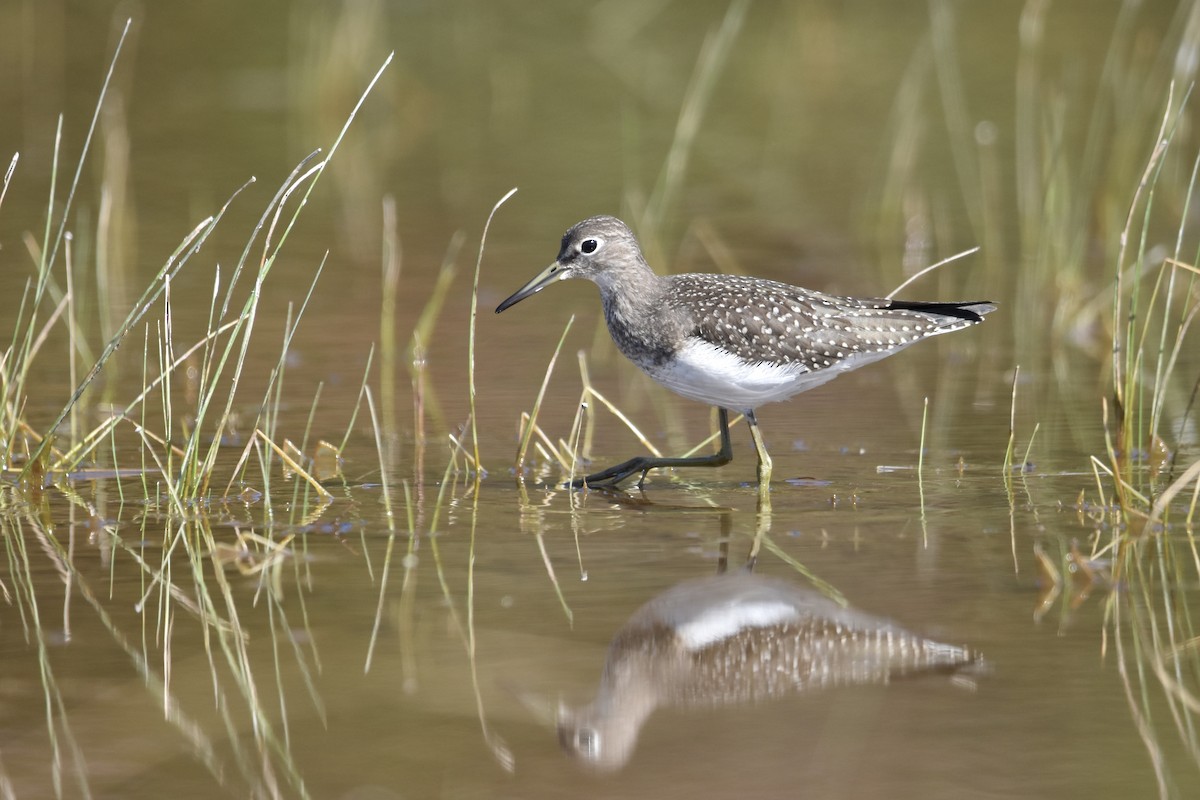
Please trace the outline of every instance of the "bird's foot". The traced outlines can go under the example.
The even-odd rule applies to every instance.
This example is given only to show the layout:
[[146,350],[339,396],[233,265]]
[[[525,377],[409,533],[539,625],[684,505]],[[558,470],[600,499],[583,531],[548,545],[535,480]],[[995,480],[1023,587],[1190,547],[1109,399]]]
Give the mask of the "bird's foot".
[[635,457],[619,464],[584,477],[576,478],[563,485],[574,489],[585,488],[613,488],[636,473],[642,473],[637,485],[641,489],[648,471],[656,466],[655,459],[644,457]]

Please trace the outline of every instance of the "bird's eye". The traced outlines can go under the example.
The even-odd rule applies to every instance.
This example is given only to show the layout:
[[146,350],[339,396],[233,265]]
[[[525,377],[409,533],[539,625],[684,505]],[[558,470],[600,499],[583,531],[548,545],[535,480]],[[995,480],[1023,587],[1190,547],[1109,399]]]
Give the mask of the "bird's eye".
[[586,254],[591,254],[597,251],[601,245],[601,240],[594,238],[586,238],[578,245],[579,252]]

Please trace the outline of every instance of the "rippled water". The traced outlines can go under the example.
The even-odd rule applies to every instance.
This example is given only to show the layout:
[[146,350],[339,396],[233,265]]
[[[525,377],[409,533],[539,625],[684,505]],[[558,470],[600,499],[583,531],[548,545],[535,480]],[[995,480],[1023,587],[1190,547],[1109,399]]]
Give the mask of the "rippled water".
[[[611,0],[598,4],[258,4],[222,9],[43,2],[0,8],[0,155],[22,154],[0,210],[0,330],[12,330],[43,233],[57,115],[64,113],[56,224],[121,23],[135,13],[69,216],[80,337],[74,373],[65,326],[53,327],[27,383],[25,417],[44,431],[137,296],[185,235],[254,175],[198,255],[171,281],[171,323],[177,354],[204,335],[215,279],[224,287],[264,208],[299,160],[332,142],[373,73],[396,52],[335,154],[267,281],[234,408],[242,424],[218,457],[209,502],[173,511],[162,480],[110,476],[111,452],[32,503],[6,471],[0,491],[5,557],[0,575],[0,787],[8,796],[617,797],[1192,797],[1200,787],[1193,718],[1160,687],[1175,680],[1196,695],[1195,659],[1145,659],[1148,614],[1195,607],[1196,572],[1183,526],[1144,542],[1147,573],[1112,581],[1110,556],[1082,558],[1112,540],[1111,483],[1089,459],[1106,457],[1101,400],[1109,396],[1110,261],[1173,77],[1188,78],[1187,51],[1196,5],[1097,10],[1093,4],[755,4],[646,4]],[[930,299],[995,298],[1001,307],[983,325],[933,341],[758,414],[775,465],[768,509],[760,506],[746,427],[736,426],[732,465],[651,475],[644,492],[573,494],[554,487],[560,470],[534,452],[520,484],[513,469],[520,413],[531,409],[557,341],[574,314],[538,420],[551,441],[570,439],[580,397],[580,352],[593,382],[666,454],[688,450],[712,431],[708,409],[668,396],[618,357],[600,323],[595,289],[581,281],[554,286],[499,317],[491,309],[553,258],[565,227],[594,212],[634,218],[655,268],[756,274],[836,292],[884,295],[916,268],[980,243],[985,251],[917,282],[904,295]],[[804,587],[829,586],[853,608],[924,638],[980,653],[987,666],[969,675],[929,674],[704,708],[657,707],[621,768],[597,774],[560,747],[561,711],[594,698],[612,639],[642,605],[685,582],[739,568],[755,550],[757,573]],[[1034,83],[1043,125],[1062,124],[1065,164],[1081,161],[1092,129],[1117,153],[1093,193],[1060,215],[1054,168],[1034,172],[1048,199],[1038,214],[1013,211],[1031,172],[1022,166],[1022,81]],[[279,470],[265,446],[246,448],[288,325],[329,253],[287,353],[281,391],[266,398],[277,440],[347,442],[330,503]],[[158,301],[80,404],[83,431],[141,390],[144,342],[167,324]],[[480,269],[475,372],[480,481],[451,441],[471,450],[467,356],[472,272],[487,212],[512,185],[520,189],[494,217]],[[1181,469],[1197,457],[1187,393],[1199,365],[1187,347],[1164,412]],[[392,198],[400,252],[392,353],[380,349],[386,200]],[[636,437],[595,402],[594,462],[601,467],[644,451]],[[448,259],[456,271],[415,359],[406,348]],[[196,406],[194,378],[172,381],[176,444]],[[1195,148],[1188,111],[1173,146],[1185,154],[1163,179],[1184,187]],[[131,424],[118,439],[118,466],[141,469],[143,450]],[[1083,245],[1038,230],[1078,217],[1094,220]],[[1118,93],[1124,105],[1105,106],[1099,130],[1086,127],[1093,104]],[[380,445],[360,390],[367,365]],[[1004,481],[1011,421],[1019,468]],[[1065,576],[1055,595],[1038,553]],[[1152,233],[1170,250],[1176,222]],[[166,430],[157,399],[146,428]],[[252,467],[230,483],[241,457]]]

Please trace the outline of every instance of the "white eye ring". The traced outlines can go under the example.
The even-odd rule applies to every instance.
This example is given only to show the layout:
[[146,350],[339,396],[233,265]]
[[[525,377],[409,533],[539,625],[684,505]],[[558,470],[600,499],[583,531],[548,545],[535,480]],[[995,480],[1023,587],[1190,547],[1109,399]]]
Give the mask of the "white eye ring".
[[595,253],[603,247],[604,241],[601,237],[591,236],[580,241],[576,248],[578,252],[584,255],[590,255]]

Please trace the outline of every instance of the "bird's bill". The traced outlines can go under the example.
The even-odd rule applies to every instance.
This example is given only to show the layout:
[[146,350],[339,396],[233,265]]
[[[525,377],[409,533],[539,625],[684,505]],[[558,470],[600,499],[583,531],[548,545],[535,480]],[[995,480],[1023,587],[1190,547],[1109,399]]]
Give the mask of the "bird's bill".
[[552,282],[563,279],[567,276],[565,269],[556,261],[547,267],[540,273],[497,306],[495,313],[500,313],[524,299],[536,293]]

